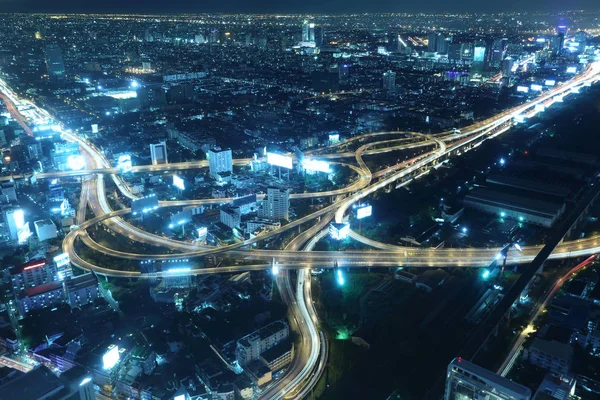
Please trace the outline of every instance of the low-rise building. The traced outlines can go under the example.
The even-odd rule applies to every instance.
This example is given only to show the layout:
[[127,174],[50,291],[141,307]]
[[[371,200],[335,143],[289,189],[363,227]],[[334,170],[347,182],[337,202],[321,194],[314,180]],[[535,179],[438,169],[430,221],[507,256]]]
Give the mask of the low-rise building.
[[289,326],[285,321],[281,320],[271,323],[258,330],[253,332],[237,341],[236,350],[236,359],[242,367],[253,361],[259,360],[261,354],[266,351],[274,347],[289,337]]
[[27,288],[19,294],[18,299],[19,307],[22,314],[24,315],[32,310],[51,307],[61,303],[64,301],[64,292],[62,282],[51,282],[41,285]]
[[553,340],[550,341],[538,338],[534,338],[531,344],[525,354],[527,359],[533,364],[548,371],[558,374],[567,374],[570,368],[573,356],[573,349],[570,345]]
[[294,352],[294,345],[290,340],[286,340],[271,348],[267,350],[260,355],[260,359],[270,370],[274,372],[279,370],[283,368],[291,362],[293,358]]
[[98,280],[96,274],[88,273],[74,277],[69,277],[64,282],[66,297],[69,304],[72,308],[79,307],[92,303],[101,295],[98,286]]
[[49,219],[45,219],[43,220],[39,220],[34,222],[35,230],[38,237],[39,241],[42,241],[58,237],[57,230],[55,224]]

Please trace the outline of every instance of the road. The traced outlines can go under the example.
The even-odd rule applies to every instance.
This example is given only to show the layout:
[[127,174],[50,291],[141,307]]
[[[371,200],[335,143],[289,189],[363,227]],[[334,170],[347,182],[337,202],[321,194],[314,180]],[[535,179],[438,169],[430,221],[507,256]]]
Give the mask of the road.
[[[462,129],[462,133],[445,132],[436,136],[404,132],[378,132],[353,138],[345,143],[360,140],[367,140],[386,135],[402,135],[401,138],[363,144],[356,151],[324,155],[308,152],[314,158],[333,158],[354,157],[357,165],[348,164],[359,176],[349,187],[327,192],[293,194],[292,199],[335,196],[336,201],[309,215],[304,216],[278,229],[255,238],[219,248],[202,247],[151,234],[134,227],[123,219],[131,210],[112,210],[106,198],[104,179],[108,175],[123,195],[131,199],[137,198],[98,148],[75,134],[63,129],[63,139],[78,142],[89,169],[84,171],[59,173],[63,176],[90,175],[83,183],[78,219],[79,227],[70,232],[63,242],[63,250],[69,254],[75,266],[108,276],[141,277],[139,271],[117,271],[94,265],[78,256],[74,249],[75,240],[80,240],[89,247],[110,256],[133,260],[177,258],[223,254],[241,261],[251,261],[249,265],[240,264],[216,268],[194,269],[191,274],[204,274],[269,269],[271,260],[276,259],[282,270],[298,269],[298,277],[295,292],[291,287],[288,273],[284,272],[279,280],[285,300],[292,304],[290,313],[297,321],[296,327],[304,339],[293,364],[283,378],[263,393],[263,398],[301,397],[311,389],[324,369],[327,343],[318,330],[318,319],[312,303],[308,267],[330,268],[334,260],[344,268],[399,265],[420,267],[453,266],[466,267],[488,265],[500,249],[413,249],[375,242],[353,232],[350,237],[377,249],[371,251],[323,252],[311,251],[318,239],[327,235],[327,223],[334,218],[338,222],[344,222],[349,208],[365,197],[392,184],[404,185],[428,173],[449,158],[457,156],[510,129],[514,116],[537,113],[536,105],[549,105],[585,83],[598,81],[600,67],[595,62],[584,73],[526,103]],[[149,255],[117,251],[100,245],[87,236],[86,229],[102,221],[108,228],[133,240],[176,250],[179,253]],[[54,120],[47,112],[24,100],[19,100],[1,80],[0,88],[12,116],[27,127],[34,117]],[[409,160],[371,172],[362,157],[387,152],[429,146],[434,149]],[[256,250],[252,245],[320,218],[319,222],[298,235],[299,239],[283,250]],[[600,250],[598,237],[560,244],[550,258],[563,258],[594,254]],[[134,172],[164,172],[206,167],[206,160],[183,163],[134,167]],[[531,261],[540,250],[541,246],[528,246],[519,254],[509,254],[508,263],[523,263]],[[160,207],[177,207],[196,204],[207,204],[225,200],[199,199],[190,201],[161,202]],[[95,214],[94,218],[84,221],[86,202]],[[55,173],[38,174],[39,178],[60,176]],[[29,121],[21,113],[20,108],[27,108],[27,115],[32,116]],[[248,159],[235,160],[235,165],[247,165]],[[308,243],[302,252],[301,245]]]

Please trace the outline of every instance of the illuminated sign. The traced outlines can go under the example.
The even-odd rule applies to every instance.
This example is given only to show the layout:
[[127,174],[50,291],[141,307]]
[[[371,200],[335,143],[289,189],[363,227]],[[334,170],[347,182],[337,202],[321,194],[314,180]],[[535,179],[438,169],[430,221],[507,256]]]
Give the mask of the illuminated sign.
[[120,357],[119,350],[118,346],[114,345],[110,345],[112,346],[109,346],[109,350],[102,356],[103,365],[103,369],[108,370],[112,369],[119,361]]
[[293,165],[292,158],[281,154],[275,153],[267,152],[267,162],[268,164],[277,166],[289,169],[293,169]]
[[529,87],[525,86],[517,86],[517,92],[519,92],[528,93],[529,91]]
[[172,400],[186,400],[185,398],[185,394],[181,394],[183,395],[179,395],[173,398],[175,399]]
[[171,268],[166,271],[167,273],[172,274],[181,274],[188,273],[192,270],[191,269],[190,267],[174,267],[176,268]]
[[555,80],[546,80],[545,83],[546,86],[555,86],[556,82]]
[[201,227],[197,229],[197,233],[199,238],[203,238],[207,236],[208,230],[207,232],[207,227]]
[[329,140],[330,144],[335,144],[339,142],[340,140],[340,135],[338,134],[329,134]]
[[478,62],[483,62],[485,57],[486,48],[484,47],[475,47],[474,50],[474,54],[473,61]]
[[92,124],[91,127],[92,133],[98,133],[99,129],[98,131],[98,124]]
[[566,73],[574,74],[577,73],[577,67],[569,67],[566,69]]
[[80,383],[79,386],[83,386],[92,381],[92,379],[93,378],[88,377],[84,378]]
[[538,43],[545,43],[547,40],[544,38],[537,38],[536,41]]
[[35,269],[46,265],[45,261],[42,261],[28,266],[23,269],[24,271],[29,270]]
[[18,209],[13,212],[13,216],[16,228],[18,229],[22,229],[25,224],[24,217],[24,212],[22,209]]
[[85,160],[83,156],[79,155],[70,155],[67,160],[67,164],[70,169],[75,171],[79,170],[83,170],[85,167]]
[[534,91],[538,91],[538,92],[543,90],[543,87],[540,85],[536,84],[532,84],[531,86],[531,90]]
[[173,175],[173,185],[181,190],[185,190],[185,185],[184,180],[180,177],[176,175]]
[[372,207],[371,205],[367,205],[359,208],[356,211],[356,218],[358,219],[362,219],[368,217],[372,215]]
[[67,253],[63,253],[54,257],[53,260],[57,267],[62,267],[67,265],[70,263],[70,259],[68,254]]
[[330,222],[329,228],[329,232],[332,239],[337,240],[342,240],[348,237],[350,231],[350,227],[348,223],[343,224],[331,223]]
[[304,159],[302,162],[302,167],[308,171],[314,171],[318,172],[331,173],[332,171],[329,163],[324,161],[311,159]]
[[118,157],[118,168],[124,173],[130,172],[132,169],[132,165],[131,156],[127,154],[124,154]]

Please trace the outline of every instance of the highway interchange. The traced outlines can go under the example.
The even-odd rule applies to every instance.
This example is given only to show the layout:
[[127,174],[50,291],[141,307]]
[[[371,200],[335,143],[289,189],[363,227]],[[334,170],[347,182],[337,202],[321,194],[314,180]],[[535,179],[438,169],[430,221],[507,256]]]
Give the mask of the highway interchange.
[[[363,251],[311,251],[317,242],[328,234],[329,221],[344,222],[352,206],[369,195],[390,185],[403,186],[429,173],[451,157],[457,156],[510,129],[516,116],[529,116],[539,112],[539,105],[548,106],[585,85],[597,82],[600,78],[600,66],[592,62],[584,72],[525,103],[456,132],[452,131],[434,135],[405,132],[378,132],[354,137],[337,145],[341,147],[357,140],[361,146],[354,151],[320,154],[338,147],[330,146],[313,153],[311,157],[332,160],[355,157],[355,164],[346,163],[358,176],[348,187],[326,192],[292,194],[291,200],[321,197],[334,199],[330,205],[256,238],[221,247],[209,247],[178,241],[146,232],[123,220],[131,209],[113,210],[107,202],[104,179],[112,180],[122,195],[131,199],[137,198],[101,151],[77,134],[63,130],[62,135],[65,140],[77,142],[86,160],[87,170],[37,174],[38,179],[84,175],[76,226],[63,240],[63,251],[69,254],[72,264],[80,268],[109,276],[134,278],[143,276],[139,272],[109,269],[81,258],[74,249],[77,240],[94,250],[112,257],[135,260],[187,258],[221,254],[246,263],[214,268],[192,269],[190,274],[230,273],[270,269],[275,261],[280,269],[277,281],[284,300],[288,305],[297,330],[303,339],[293,362],[284,376],[262,392],[261,399],[303,398],[315,385],[325,368],[327,354],[325,337],[318,327],[318,321],[311,297],[309,267],[332,268],[334,260],[343,268],[382,266],[443,267],[486,267],[501,249],[436,249],[403,247],[377,242],[351,231],[350,237],[374,249]],[[177,252],[151,255],[118,251],[98,244],[87,233],[86,229],[101,222],[109,229],[132,240],[167,248]],[[30,133],[31,113],[23,116],[22,109],[33,110],[36,117],[54,120],[46,111],[25,100],[20,100],[4,82],[0,80],[0,92],[9,112]],[[580,257],[600,252],[600,237],[591,237],[560,244],[550,258]],[[403,149],[416,149],[422,153],[409,160],[372,172],[362,157]],[[313,225],[298,234],[284,250],[253,249],[251,245],[290,230],[305,227],[307,223]],[[133,172],[154,172],[206,168],[207,162],[201,161],[134,167]],[[529,263],[541,249],[541,245],[524,247],[521,253],[509,252],[507,263]],[[222,204],[232,199],[198,199],[187,201],[160,201],[159,207],[178,207],[197,204]],[[298,270],[296,289],[292,288],[288,272],[293,269]],[[398,134],[396,139],[361,143],[365,141]],[[85,221],[88,204],[95,217]],[[235,165],[248,165],[249,159],[234,160]]]

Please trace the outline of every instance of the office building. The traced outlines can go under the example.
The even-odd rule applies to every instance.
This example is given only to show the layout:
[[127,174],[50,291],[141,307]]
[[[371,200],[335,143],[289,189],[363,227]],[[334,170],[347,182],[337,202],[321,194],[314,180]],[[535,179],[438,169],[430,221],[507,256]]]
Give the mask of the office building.
[[258,211],[257,210],[257,198],[255,193],[250,195],[234,198],[231,205],[235,208],[239,208],[240,214],[244,215]]
[[42,220],[34,221],[34,225],[36,233],[40,242],[45,240],[52,239],[57,237],[57,230],[55,224],[49,219]]
[[289,219],[289,196],[290,192],[289,189],[282,189],[271,187],[267,189],[267,199],[262,201],[261,207],[259,208],[258,217],[269,218],[274,220]]
[[98,285],[98,280],[96,275],[92,273],[87,273],[74,277],[70,277],[65,280],[64,284],[66,299],[71,308],[80,307],[94,302],[94,300],[100,297],[100,293]]
[[513,70],[514,61],[511,57],[507,57],[502,61],[501,70],[502,76],[505,77],[509,78],[511,77],[513,73],[512,68]]
[[24,213],[22,209],[9,206],[3,210],[4,220],[8,228],[8,234],[11,240],[15,241],[19,239],[19,233],[23,228],[26,224],[24,220]]
[[47,308],[55,306],[63,302],[64,300],[64,290],[61,282],[51,282],[36,286],[27,288],[20,293],[17,298],[21,314],[24,315],[33,310]]
[[240,208],[230,206],[226,206],[220,209],[220,222],[224,225],[232,229],[235,228],[239,228],[241,223],[241,215]]
[[551,341],[538,338],[534,338],[530,345],[524,353],[525,358],[529,360],[534,365],[556,374],[566,374],[569,372],[573,357],[573,348],[568,344],[552,340]]
[[16,190],[14,183],[15,182],[3,182],[0,186],[0,203],[6,203],[13,202],[17,201],[17,197]]
[[167,150],[166,141],[162,141],[156,144],[150,144],[150,150],[152,165],[168,164]]
[[485,188],[479,188],[472,191],[464,198],[464,207],[475,209],[486,213],[498,215],[499,217],[508,218],[549,228],[554,224],[563,213],[565,209],[564,203],[546,201],[533,198],[531,196],[511,194]]
[[260,355],[260,359],[270,370],[274,372],[279,370],[283,368],[291,362],[293,358],[294,354],[294,345],[290,340],[286,340],[267,350]]
[[383,74],[383,89],[391,93],[395,92],[396,88],[396,73],[392,71],[388,71],[384,73]]
[[446,380],[444,400],[476,400],[480,399],[499,400],[530,400],[532,394],[530,389],[501,376],[460,358],[455,358],[448,366]]
[[139,101],[140,106],[144,108],[151,107],[158,107],[166,105],[167,101],[166,93],[162,86],[148,86],[137,89],[136,96]]
[[5,282],[10,283],[14,293],[18,293],[24,289],[56,281],[58,280],[58,269],[54,263],[48,263],[43,259],[35,259],[16,267],[14,267],[4,271],[5,275],[4,278]]
[[302,42],[314,42],[315,40],[315,24],[306,20],[303,22],[302,31]]
[[51,43],[46,46],[45,51],[45,58],[47,69],[48,74],[51,79],[56,79],[64,77],[65,73],[65,68],[63,56],[62,52],[59,46],[55,43]]
[[233,172],[232,163],[232,153],[231,149],[226,149],[214,148],[207,151],[207,156],[209,163],[209,172],[212,177],[214,177],[218,174],[225,172]]
[[448,54],[448,46],[450,41],[450,37],[443,33],[437,32],[431,32],[428,36],[428,49],[427,47],[428,52],[436,52],[439,54]]
[[253,332],[237,341],[236,350],[236,359],[241,366],[245,366],[253,361],[259,360],[261,354],[287,339],[289,336],[289,328],[287,322],[280,320],[271,323],[258,330]]

